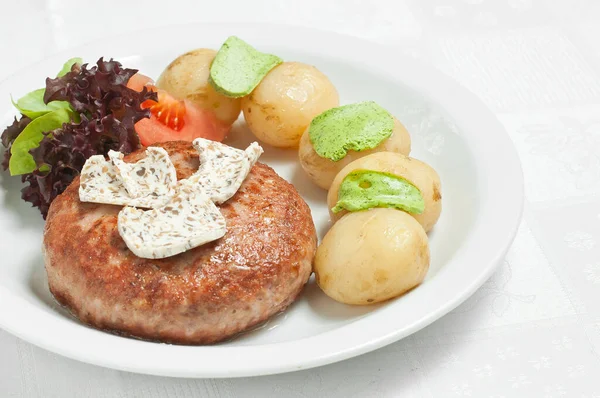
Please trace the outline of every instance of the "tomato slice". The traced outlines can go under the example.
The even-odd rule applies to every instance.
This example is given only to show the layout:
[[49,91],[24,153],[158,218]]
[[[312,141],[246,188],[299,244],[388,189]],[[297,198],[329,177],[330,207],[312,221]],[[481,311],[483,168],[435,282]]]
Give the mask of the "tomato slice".
[[135,129],[139,136],[142,145],[147,146],[154,143],[181,140],[190,142],[199,137],[221,142],[229,131],[231,126],[219,121],[211,111],[201,109],[186,101],[184,101],[186,112],[183,118],[184,124],[180,130],[176,130],[166,125],[152,112],[150,119],[142,119],[135,125]]
[[164,91],[165,90],[157,89],[158,98],[158,102],[152,101],[150,100],[146,101],[142,104],[142,108],[149,108],[151,112],[156,118],[159,121],[168,127],[176,131],[181,130],[185,125],[186,106],[183,101],[177,100]]
[[200,108],[187,100],[178,100],[164,90],[155,88],[152,79],[138,73],[128,81],[128,87],[140,92],[146,86],[158,93],[158,102],[148,100],[143,103],[141,107],[150,109],[151,115],[149,119],[143,119],[136,123],[135,129],[139,136],[142,145],[147,146],[153,143],[182,140],[190,142],[199,137],[222,142],[232,126],[219,120],[212,111]]

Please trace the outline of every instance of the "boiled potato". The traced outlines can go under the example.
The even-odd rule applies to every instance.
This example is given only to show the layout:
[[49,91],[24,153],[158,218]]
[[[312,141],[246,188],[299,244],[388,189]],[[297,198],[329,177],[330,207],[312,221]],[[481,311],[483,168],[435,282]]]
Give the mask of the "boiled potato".
[[216,92],[208,81],[211,64],[217,52],[211,49],[196,49],[180,56],[170,63],[160,76],[156,84],[158,88],[164,89],[176,98],[189,100],[203,109],[209,109],[213,111],[218,119],[229,125],[235,122],[240,114],[241,104],[241,98],[229,98]]
[[259,140],[276,147],[287,148],[296,148],[304,131],[308,126],[313,118],[326,110],[339,105],[339,97],[336,89],[326,76],[313,66],[296,62],[284,62],[271,70],[249,96],[242,98],[242,108],[245,119],[250,129]]
[[[341,183],[346,176],[351,172],[355,170],[371,170],[390,173],[401,177],[407,180],[417,187],[421,192],[423,196],[425,205],[423,213],[412,215],[422,226],[427,233],[431,230],[439,218],[442,209],[441,196],[441,186],[440,179],[436,171],[430,166],[419,160],[405,156],[401,154],[389,152],[379,152],[358,159],[344,167],[336,176],[328,193],[328,204],[329,210],[336,205],[338,198],[338,191]],[[344,211],[335,214],[330,211],[332,220],[337,220],[348,212]]]
[[318,155],[315,151],[311,143],[307,128],[301,138],[299,149],[299,156],[302,167],[312,180],[320,187],[324,189],[329,189],[335,177],[340,170],[348,164],[357,159],[374,153],[383,151],[396,152],[405,155],[409,155],[411,148],[411,141],[409,133],[399,120],[394,117],[394,126],[392,131],[392,135],[378,146],[372,149],[358,152],[350,150],[344,158],[336,162]]
[[314,269],[318,285],[328,296],[342,303],[362,305],[380,302],[400,295],[420,284],[428,271],[430,258],[429,254],[428,237],[418,222],[408,214],[398,210],[386,208],[377,208],[348,214],[341,218],[328,232],[317,250],[314,262]]

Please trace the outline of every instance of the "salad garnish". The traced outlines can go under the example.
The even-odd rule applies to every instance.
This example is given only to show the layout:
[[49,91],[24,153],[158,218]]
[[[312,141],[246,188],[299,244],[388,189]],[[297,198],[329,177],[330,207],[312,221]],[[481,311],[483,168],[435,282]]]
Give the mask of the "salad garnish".
[[36,90],[13,102],[21,114],[21,118],[16,120],[2,132],[1,140],[6,149],[2,164],[5,170],[9,169],[12,175],[21,175],[22,181],[29,184],[22,189],[22,198],[38,207],[44,218],[53,199],[61,193],[81,171],[86,159],[94,155],[106,155],[110,149],[127,154],[137,149],[141,143],[134,129],[135,122],[150,116],[150,111],[140,106],[146,100],[157,100],[157,93],[144,89],[138,92],[127,87],[127,82],[138,70],[125,68],[117,61],[100,59],[90,68],[77,57],[66,62],[56,78],[47,78],[45,88]]

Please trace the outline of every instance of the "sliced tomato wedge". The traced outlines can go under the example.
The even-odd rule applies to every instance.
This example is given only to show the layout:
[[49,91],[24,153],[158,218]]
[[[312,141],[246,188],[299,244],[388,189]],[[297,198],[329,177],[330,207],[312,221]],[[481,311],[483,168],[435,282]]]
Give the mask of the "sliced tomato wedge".
[[166,124],[154,112],[149,119],[142,119],[135,125],[135,129],[139,136],[142,145],[147,146],[157,142],[178,141],[176,140],[191,141],[200,137],[217,141],[222,141],[230,130],[230,126],[223,123],[217,119],[211,111],[198,108],[184,100],[185,113],[183,120],[183,126],[178,131]]
[[142,104],[142,108],[149,108],[153,116],[159,121],[167,127],[176,131],[179,131],[183,129],[185,125],[185,116],[187,112],[187,107],[184,101],[177,100],[163,90],[157,89],[158,98],[158,102],[152,101],[150,100],[146,101]]
[[158,96],[158,102],[148,100],[143,103],[141,107],[150,109],[151,115],[150,119],[142,119],[135,125],[135,129],[139,136],[142,145],[147,146],[154,143],[181,140],[190,142],[199,137],[221,142],[230,130],[231,126],[220,121],[212,111],[200,108],[187,100],[178,100],[164,90],[155,87],[151,79],[138,73],[132,77],[128,83],[128,87],[140,92],[145,86],[157,92]]

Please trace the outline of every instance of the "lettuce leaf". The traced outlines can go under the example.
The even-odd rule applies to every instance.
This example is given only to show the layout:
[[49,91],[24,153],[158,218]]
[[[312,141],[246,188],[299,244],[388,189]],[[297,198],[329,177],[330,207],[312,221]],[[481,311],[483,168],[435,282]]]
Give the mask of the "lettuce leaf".
[[57,77],[62,77],[68,73],[71,72],[74,65],[79,65],[80,67],[83,63],[83,62],[82,58],[76,57],[69,59],[63,66],[61,70],[57,75]]
[[65,101],[53,101],[47,104],[43,100],[45,88],[42,88],[31,92],[22,97],[16,102],[13,101],[13,104],[18,111],[29,118],[34,119],[59,109],[70,109],[70,104]]
[[[28,93],[16,101],[11,99],[13,104],[18,111],[29,118],[34,119],[59,109],[70,109],[70,104],[66,101],[52,101],[46,104],[44,101],[45,88],[41,88]],[[81,58],[70,58],[63,66],[57,77],[59,78],[72,71],[74,65],[80,66],[83,62]]]
[[58,109],[37,118],[29,123],[17,137],[12,144],[10,149],[11,153],[9,164],[9,169],[12,176],[32,173],[37,167],[34,157],[30,154],[30,150],[37,148],[44,137],[44,133],[60,128],[62,125],[71,121],[71,112],[65,109]]
[[6,148],[2,162],[2,166],[3,170],[8,170],[11,153],[11,148],[12,144],[18,136],[26,127],[32,120],[26,116],[22,116],[18,121],[15,116],[13,123],[6,128],[2,133],[1,137],[1,141],[2,145]]

